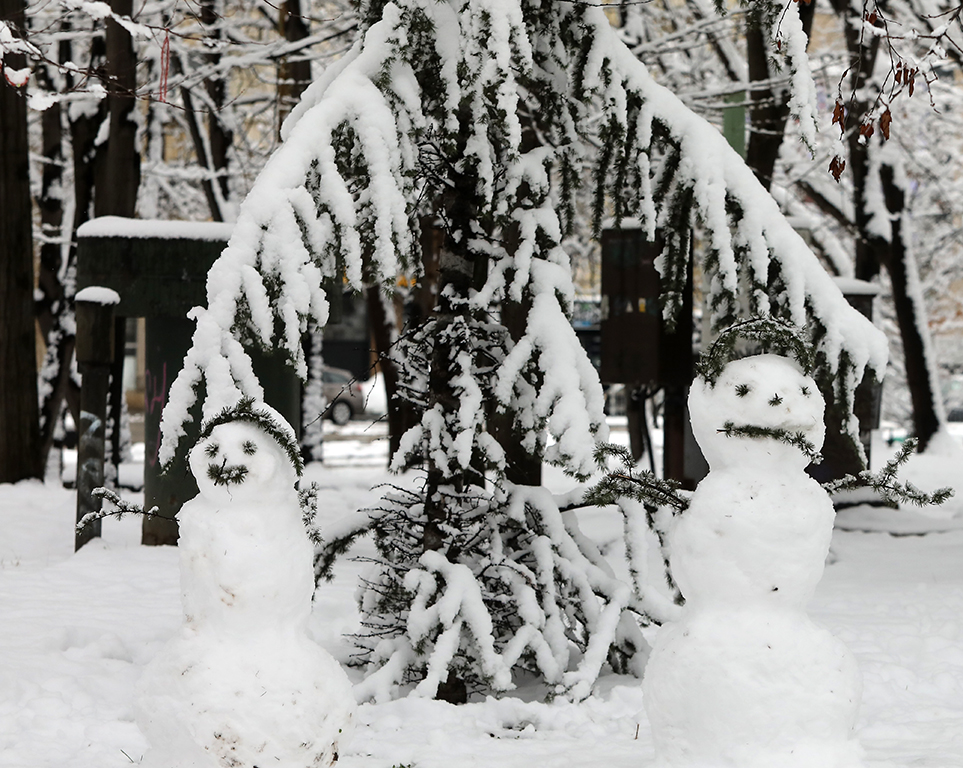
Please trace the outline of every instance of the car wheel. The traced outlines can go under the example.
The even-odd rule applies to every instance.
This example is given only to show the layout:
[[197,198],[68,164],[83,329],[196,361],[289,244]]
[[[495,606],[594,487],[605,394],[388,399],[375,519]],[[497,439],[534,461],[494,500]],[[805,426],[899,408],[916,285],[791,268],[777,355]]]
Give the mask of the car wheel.
[[333,403],[331,407],[330,413],[332,421],[337,425],[342,426],[348,423],[352,415],[352,408],[348,403],[342,400],[338,400]]

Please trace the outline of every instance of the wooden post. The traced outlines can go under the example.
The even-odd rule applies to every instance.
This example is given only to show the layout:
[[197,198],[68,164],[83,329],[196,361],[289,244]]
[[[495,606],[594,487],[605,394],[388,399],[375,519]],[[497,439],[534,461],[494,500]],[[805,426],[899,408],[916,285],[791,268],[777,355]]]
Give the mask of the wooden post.
[[[92,491],[104,484],[105,430],[111,365],[114,357],[114,307],[121,299],[113,290],[92,286],[79,292],[76,297],[76,320],[77,328],[76,355],[82,378],[80,423],[78,427],[79,440],[77,466],[77,522],[90,513],[101,511],[102,500],[91,496]],[[75,551],[101,534],[101,524],[99,520],[75,533]]]
[[[27,478],[42,478],[41,447],[37,406],[36,357],[33,303],[34,282],[31,219],[29,144],[27,121],[26,84],[18,88],[0,74],[0,226],[0,483],[15,482]],[[0,19],[9,24],[15,41],[26,27],[25,18],[26,1],[20,0],[0,0]],[[7,52],[4,62],[11,72],[28,67],[24,54]]]

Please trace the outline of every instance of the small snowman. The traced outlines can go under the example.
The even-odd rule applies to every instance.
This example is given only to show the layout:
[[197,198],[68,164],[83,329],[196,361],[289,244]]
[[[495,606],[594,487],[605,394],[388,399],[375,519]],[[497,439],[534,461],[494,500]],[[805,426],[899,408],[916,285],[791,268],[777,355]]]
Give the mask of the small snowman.
[[832,532],[835,511],[826,492],[804,470],[824,442],[823,399],[801,361],[774,354],[763,354],[728,362],[712,376],[704,373],[693,384],[688,401],[693,431],[711,468],[670,536],[669,551],[672,572],[686,600],[680,619],[661,628],[643,678],[644,699],[660,764],[674,768],[854,768],[863,764],[853,730],[862,688],[855,659],[842,643],[810,620],[804,609],[822,575]]
[[351,685],[339,664],[306,635],[313,591],[313,547],[306,534],[295,484],[302,468],[297,443],[283,418],[268,406],[244,400],[207,422],[189,459],[200,493],[178,512],[181,585],[186,624],[147,667],[138,688],[137,721],[152,745],[142,764],[146,768],[325,768],[334,763],[355,709]]

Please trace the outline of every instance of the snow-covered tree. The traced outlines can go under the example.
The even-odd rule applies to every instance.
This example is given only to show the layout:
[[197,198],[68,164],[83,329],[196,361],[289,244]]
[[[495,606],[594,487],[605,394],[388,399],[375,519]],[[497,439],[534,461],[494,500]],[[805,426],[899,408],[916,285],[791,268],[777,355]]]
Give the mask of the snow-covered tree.
[[[853,389],[867,367],[880,371],[886,360],[885,339],[843,300],[832,281],[743,162],[713,127],[687,109],[627,48],[600,8],[590,4],[528,0],[404,0],[363,4],[361,36],[353,49],[310,87],[284,127],[284,140],[243,202],[232,240],[208,276],[208,307],[195,309],[195,339],[164,415],[162,461],[171,459],[199,391],[207,417],[245,397],[263,397],[243,342],[282,349],[303,377],[307,369],[300,341],[309,319],[326,322],[326,290],[394,283],[400,270],[418,270],[419,222],[427,217],[445,232],[437,307],[424,324],[406,333],[404,391],[422,410],[421,423],[407,432],[392,462],[397,469],[422,468],[422,483],[388,493],[381,507],[328,534],[327,555],[344,548],[358,532],[373,530],[380,554],[361,597],[367,634],[360,639],[363,660],[372,666],[367,693],[380,698],[409,681],[417,694],[459,700],[475,688],[506,690],[525,669],[574,698],[586,695],[606,658],[623,669],[637,669],[646,649],[636,622],[665,619],[667,608],[613,576],[578,529],[575,514],[530,481],[543,459],[580,478],[593,472],[595,447],[606,435],[599,382],[566,317],[573,293],[570,266],[560,243],[572,222],[577,182],[591,172],[597,228],[604,213],[637,217],[649,238],[661,229],[667,245],[661,260],[665,318],[672,323],[681,304],[692,225],[702,228],[713,325],[721,329],[743,314],[774,315],[811,329],[820,364],[834,380],[838,399],[852,408]],[[780,39],[793,75],[792,109],[809,140],[814,128],[813,91],[796,4],[757,7],[770,39]]]
[[[818,59],[820,87],[829,99],[816,145],[816,163],[808,152],[793,147],[798,132],[789,124],[792,72],[766,53],[767,47],[751,9],[746,15],[744,39],[733,31],[733,13],[728,28],[709,18],[697,0],[664,9],[653,3],[629,7],[624,29],[638,55],[660,68],[689,104],[720,124],[726,96],[737,93],[749,112],[747,162],[768,188],[775,176],[781,209],[805,222],[831,273],[873,281],[884,272],[883,312],[893,314],[892,337],[900,351],[896,359],[904,370],[902,350],[907,350],[905,370],[914,426],[923,447],[943,419],[934,351],[927,337],[924,300],[916,276],[944,247],[927,221],[928,232],[913,232],[910,225],[922,207],[952,206],[954,179],[941,170],[937,178],[926,172],[935,136],[953,130],[953,120],[947,120],[947,101],[937,77],[937,69],[962,59],[959,6],[939,0],[892,0],[866,3],[841,0],[817,9],[814,3],[799,5],[805,29],[814,11],[822,16],[821,48],[809,52]],[[669,23],[645,24],[658,15],[668,16]],[[849,469],[855,471],[859,458],[853,455]],[[838,417],[830,399],[829,418]],[[903,387],[898,380],[888,389]],[[826,171],[829,166],[839,185]]]
[[[936,78],[932,67],[949,51],[959,64],[960,56],[958,23],[959,9],[947,3],[923,0],[874,3],[870,9],[856,3],[834,0],[833,7],[843,23],[848,59],[833,120],[841,130],[851,177],[855,231],[855,277],[873,280],[884,268],[889,279],[913,413],[914,430],[922,451],[946,420],[917,263],[917,244],[912,225],[911,181],[907,173],[907,155],[896,142],[890,142],[891,132],[901,133],[914,144],[915,120],[893,121],[901,99],[911,98],[916,87],[924,88]],[[842,170],[838,163],[841,152],[834,159],[837,179]],[[899,26],[911,30],[905,37]]]

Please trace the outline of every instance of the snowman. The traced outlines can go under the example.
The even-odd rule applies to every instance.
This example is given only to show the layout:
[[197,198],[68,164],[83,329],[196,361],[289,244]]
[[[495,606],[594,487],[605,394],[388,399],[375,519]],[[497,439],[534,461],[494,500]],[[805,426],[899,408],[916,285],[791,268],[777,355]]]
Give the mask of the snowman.
[[692,429],[711,468],[669,538],[671,570],[686,600],[679,619],[661,628],[643,678],[644,698],[660,765],[675,768],[854,768],[861,765],[859,746],[852,734],[862,687],[855,659],[842,643],[810,620],[804,609],[823,573],[835,515],[828,494],[803,471],[824,442],[823,401],[813,380],[795,360],[770,353],[729,361],[712,381],[701,375],[694,383],[689,398]]
[[146,669],[138,689],[137,720],[152,746],[142,764],[147,768],[325,768],[335,762],[355,707],[351,687],[339,663],[306,636],[313,591],[313,547],[306,534],[295,485],[301,466],[296,440],[279,414],[264,405],[245,400],[206,423],[189,459],[200,493],[177,513],[180,526],[179,554],[185,625]]

